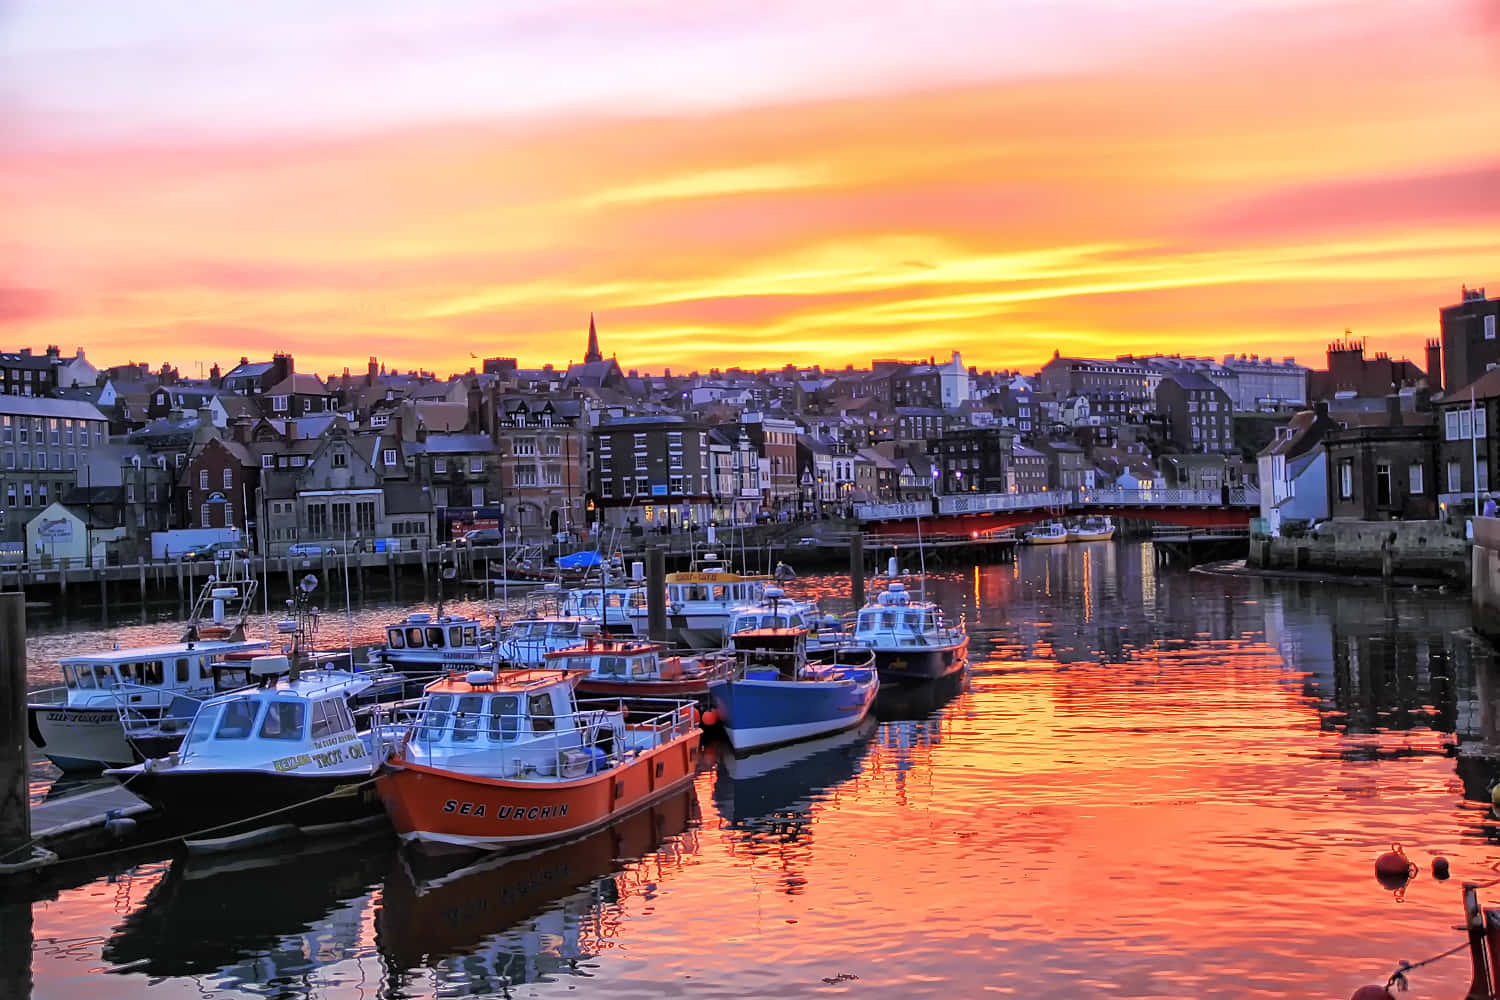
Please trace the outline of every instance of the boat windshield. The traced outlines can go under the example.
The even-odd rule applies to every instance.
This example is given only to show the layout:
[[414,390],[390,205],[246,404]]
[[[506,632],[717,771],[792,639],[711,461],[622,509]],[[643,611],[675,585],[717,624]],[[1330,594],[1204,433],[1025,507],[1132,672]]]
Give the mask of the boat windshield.
[[254,724],[261,704],[251,697],[242,697],[230,701],[224,704],[221,720],[214,733],[214,738],[218,740],[241,739],[249,737],[254,728]]
[[185,738],[185,743],[190,746],[208,740],[216,729],[223,706],[215,705],[203,708],[196,714]]
[[518,730],[519,700],[515,694],[493,695],[490,700],[490,739],[507,742],[515,740]]
[[299,741],[303,738],[305,710],[305,703],[301,701],[276,700],[269,703],[260,728],[259,734],[261,738],[291,741]]

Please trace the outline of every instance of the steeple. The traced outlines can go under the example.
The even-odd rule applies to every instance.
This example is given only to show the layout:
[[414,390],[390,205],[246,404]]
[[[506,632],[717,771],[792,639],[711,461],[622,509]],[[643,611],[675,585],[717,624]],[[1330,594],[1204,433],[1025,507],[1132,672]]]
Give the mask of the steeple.
[[599,348],[593,313],[591,313],[587,348],[584,359],[584,363],[593,363],[602,361],[602,356]]

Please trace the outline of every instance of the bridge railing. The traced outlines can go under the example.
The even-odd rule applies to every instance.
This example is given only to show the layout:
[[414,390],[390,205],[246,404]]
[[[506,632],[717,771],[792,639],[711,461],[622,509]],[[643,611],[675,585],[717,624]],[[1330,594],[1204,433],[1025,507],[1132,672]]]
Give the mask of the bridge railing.
[[1215,489],[1150,488],[1146,489],[1081,489],[1079,502],[1083,505],[1134,506],[1183,505],[1206,506],[1217,506],[1223,503],[1222,491]]
[[939,513],[946,514],[982,513],[997,511],[1042,509],[1056,507],[1060,508],[1076,503],[1076,490],[1056,490],[1039,492],[991,494],[956,494],[939,497]]
[[[1128,489],[1103,489],[1081,488],[1022,493],[954,494],[936,497],[936,514],[954,515],[1003,511],[1098,507],[1164,507],[1168,506],[1225,507],[1225,493],[1221,488],[1199,489],[1165,488]],[[857,505],[856,514],[863,521],[905,519],[934,516],[933,499],[898,503]],[[1260,491],[1256,488],[1237,488],[1228,490],[1228,507],[1258,506]]]

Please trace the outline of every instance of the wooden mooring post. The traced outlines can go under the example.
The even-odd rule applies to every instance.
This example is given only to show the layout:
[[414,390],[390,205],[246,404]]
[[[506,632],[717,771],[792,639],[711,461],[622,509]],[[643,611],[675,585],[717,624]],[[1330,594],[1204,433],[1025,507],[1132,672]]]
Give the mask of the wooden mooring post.
[[0,712],[4,713],[4,726],[0,728],[0,862],[17,863],[27,859],[15,854],[30,844],[31,837],[27,769],[26,653],[25,632],[25,596],[23,591],[0,592]]
[[1477,892],[1479,885],[1466,882],[1463,886],[1463,897],[1466,927],[1469,941],[1472,971],[1470,988],[1464,1000],[1491,1000],[1490,957],[1488,953],[1488,937],[1486,931],[1486,916],[1479,902]]
[[851,594],[855,610],[861,609],[865,602],[865,580],[863,542],[863,534],[857,533],[850,538],[850,560]]
[[666,553],[662,547],[653,547],[647,550],[646,567],[648,636],[652,641],[661,642],[666,641],[667,625],[665,582],[666,570]]

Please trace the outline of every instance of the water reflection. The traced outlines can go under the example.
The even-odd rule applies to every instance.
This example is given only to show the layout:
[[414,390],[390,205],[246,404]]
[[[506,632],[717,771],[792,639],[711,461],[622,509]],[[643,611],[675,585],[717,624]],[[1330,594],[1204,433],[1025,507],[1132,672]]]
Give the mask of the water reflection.
[[380,830],[359,840],[332,836],[291,853],[280,847],[247,854],[180,858],[107,940],[102,955],[118,972],[141,973],[155,977],[208,977],[217,988],[255,990],[298,981],[321,967],[360,954],[365,895],[385,877],[394,857],[388,831]]
[[700,818],[696,788],[660,801],[582,839],[524,855],[499,855],[447,864],[406,850],[385,884],[375,922],[377,946],[392,969],[393,996],[407,991],[476,994],[498,993],[518,984],[541,981],[557,975],[588,975],[579,964],[618,946],[624,935],[629,902],[653,900],[662,880],[670,878],[698,849],[695,827]]

